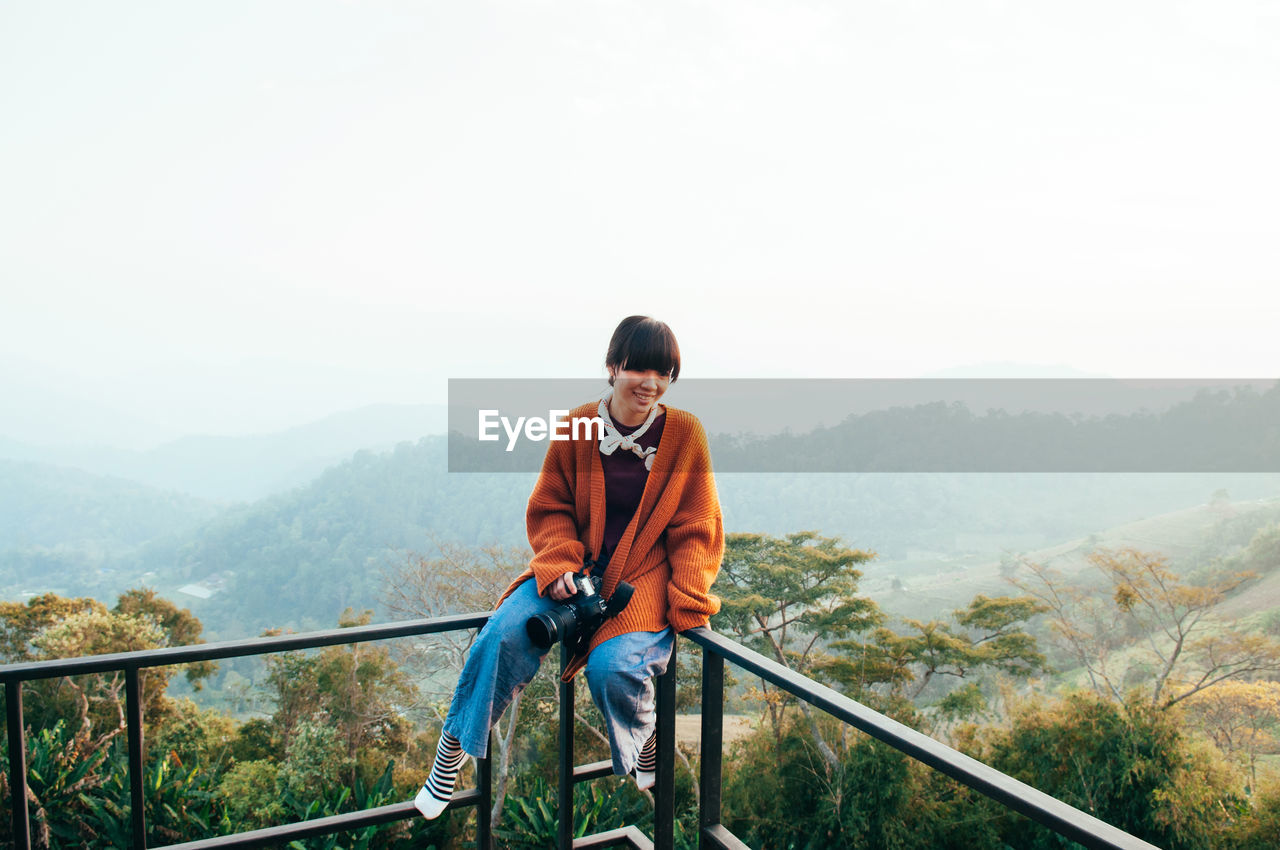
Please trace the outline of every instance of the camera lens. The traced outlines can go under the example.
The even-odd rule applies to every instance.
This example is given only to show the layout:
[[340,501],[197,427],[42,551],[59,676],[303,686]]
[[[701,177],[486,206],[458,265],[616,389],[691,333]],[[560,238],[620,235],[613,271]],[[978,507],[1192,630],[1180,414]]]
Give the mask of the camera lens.
[[566,635],[572,635],[574,624],[576,620],[572,607],[566,606],[529,618],[526,623],[526,631],[534,645],[544,650],[548,649]]

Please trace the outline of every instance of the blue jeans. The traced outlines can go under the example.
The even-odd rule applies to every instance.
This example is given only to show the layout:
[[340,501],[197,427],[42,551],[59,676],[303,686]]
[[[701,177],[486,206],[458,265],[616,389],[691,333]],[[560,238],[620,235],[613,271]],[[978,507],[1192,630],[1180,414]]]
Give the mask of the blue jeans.
[[[538,595],[534,579],[523,582],[497,609],[479,633],[461,673],[443,729],[459,740],[464,751],[480,759],[487,755],[489,731],[514,697],[533,679],[546,652],[533,645],[526,632],[526,620],[562,604]],[[607,640],[591,652],[585,670],[589,688],[604,718],[611,749],[614,773],[623,776],[633,769],[640,750],[656,726],[655,688],[651,678],[666,671],[675,639],[669,627],[659,632],[630,632]]]

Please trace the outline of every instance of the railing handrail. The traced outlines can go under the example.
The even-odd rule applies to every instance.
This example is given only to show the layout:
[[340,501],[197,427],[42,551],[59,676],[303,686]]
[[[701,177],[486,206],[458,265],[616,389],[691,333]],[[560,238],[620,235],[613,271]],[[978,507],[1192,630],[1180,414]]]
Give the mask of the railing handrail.
[[[703,725],[705,739],[711,727],[714,748],[720,745],[720,726],[707,712],[720,713],[721,693],[708,697],[706,682],[723,682],[718,672],[726,659],[812,705],[1066,837],[1089,847],[1119,850],[1159,850],[1151,844],[1002,773],[789,668],[705,627],[681,633],[704,648]],[[128,676],[130,782],[134,808],[134,844],[145,847],[141,793],[142,789],[141,704],[137,670],[153,667],[415,636],[482,627],[491,615],[485,612],[138,651],[0,666],[0,681],[6,692],[11,781],[16,770],[25,789],[25,733],[22,727],[21,683],[25,681],[121,670]],[[738,840],[719,824],[719,753],[715,754],[714,807],[701,816],[703,835],[721,847]],[[669,670],[658,686],[670,692],[660,698],[659,720],[674,710],[674,653]],[[15,834],[26,834],[26,799],[13,807]],[[562,796],[571,801],[575,769],[571,764],[561,781]],[[454,802],[487,806],[488,788],[471,798]],[[670,764],[662,764],[660,770],[660,785],[670,786]],[[662,747],[674,746],[674,719],[659,737],[671,740]],[[353,814],[333,817],[334,824],[365,815]],[[258,831],[264,836],[299,825]],[[572,689],[566,694],[571,725]],[[601,773],[607,763],[585,767]],[[658,844],[670,845],[668,829]],[[389,807],[403,814],[413,814],[403,807]],[[214,843],[232,844],[228,835]],[[711,764],[704,751],[704,770]],[[567,742],[561,741],[562,761]]]
[[412,636],[483,627],[491,612],[452,615],[380,624],[364,625],[234,640],[32,662],[23,662],[0,666],[0,684],[76,675],[173,665],[195,662]]
[[696,628],[681,633],[707,650],[757,675],[810,704],[897,749],[910,757],[963,783],[1001,804],[1089,848],[1118,848],[1122,850],[1160,850],[1151,844],[1005,774],[795,671],[707,628]]

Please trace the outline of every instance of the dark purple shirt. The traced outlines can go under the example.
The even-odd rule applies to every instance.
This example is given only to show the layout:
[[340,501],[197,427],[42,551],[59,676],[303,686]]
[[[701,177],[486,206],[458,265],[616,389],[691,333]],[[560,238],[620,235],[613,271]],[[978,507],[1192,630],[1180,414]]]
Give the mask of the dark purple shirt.
[[[612,554],[639,506],[649,471],[645,467],[644,461],[631,450],[616,449],[612,455],[600,454],[605,483],[606,507],[606,518],[602,549],[597,560],[603,563]],[[665,422],[665,409],[659,414],[650,427],[637,441],[642,448],[656,447],[660,440]],[[640,427],[616,425],[618,432],[624,435],[630,435]]]

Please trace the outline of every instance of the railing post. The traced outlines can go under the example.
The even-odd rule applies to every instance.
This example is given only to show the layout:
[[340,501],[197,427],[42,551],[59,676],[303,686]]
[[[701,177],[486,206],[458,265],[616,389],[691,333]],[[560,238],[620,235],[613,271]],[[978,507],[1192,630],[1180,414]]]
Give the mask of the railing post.
[[477,844],[478,850],[490,850],[492,846],[491,829],[491,813],[493,804],[491,766],[491,758],[493,751],[494,737],[491,730],[487,757],[480,759],[476,759],[476,779],[479,798],[477,805]]
[[30,850],[29,817],[27,799],[27,780],[25,756],[25,734],[22,701],[22,681],[5,681],[7,731],[9,750],[9,786],[11,793],[12,827],[16,850]]
[[699,848],[705,850],[711,846],[705,835],[704,830],[721,822],[721,793],[722,771],[724,658],[711,649],[704,646],[702,657],[700,763],[699,796],[700,803],[699,822]]
[[677,655],[677,641],[673,641],[672,652],[666,671],[657,679],[657,745],[658,757],[655,785],[654,850],[674,850],[674,812],[675,710]]
[[[574,750],[574,700],[575,686],[573,680],[560,683],[559,749],[560,763],[559,769],[558,824],[558,847],[562,850],[571,850],[573,838]],[[565,670],[570,660],[570,654],[565,642],[561,640],[561,669]]]
[[129,777],[131,802],[132,847],[136,850],[145,850],[146,844],[144,777],[144,759],[141,688],[138,668],[130,665],[126,670],[126,709],[127,721]]

